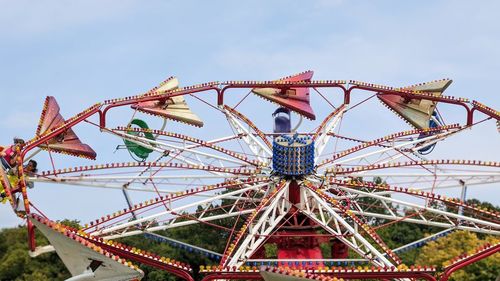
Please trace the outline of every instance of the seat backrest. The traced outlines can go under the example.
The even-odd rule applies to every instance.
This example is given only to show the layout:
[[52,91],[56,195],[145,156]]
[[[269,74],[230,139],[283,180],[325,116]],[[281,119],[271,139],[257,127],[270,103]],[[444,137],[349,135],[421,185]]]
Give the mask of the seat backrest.
[[285,116],[279,115],[281,116],[276,116],[274,119],[274,133],[290,133],[291,131],[291,123],[290,119],[286,116]]

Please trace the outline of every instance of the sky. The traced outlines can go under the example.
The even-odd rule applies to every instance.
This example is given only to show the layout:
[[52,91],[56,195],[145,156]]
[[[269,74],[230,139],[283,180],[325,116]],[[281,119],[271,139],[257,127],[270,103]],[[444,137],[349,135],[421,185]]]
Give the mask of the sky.
[[[500,98],[496,89],[500,67],[500,3],[496,1],[348,1],[341,0],[295,1],[12,1],[0,0],[0,102],[3,114],[0,120],[0,144],[7,145],[15,135],[29,140],[34,134],[45,96],[51,95],[57,98],[64,116],[71,116],[98,101],[141,93],[171,75],[178,76],[183,85],[219,80],[269,80],[310,69],[315,71],[315,79],[352,79],[396,86],[408,85],[448,77],[455,81],[446,94],[478,100],[496,109],[500,109]],[[447,146],[458,158],[473,158],[500,161],[499,135],[491,122],[466,141],[477,149],[474,155],[458,144]],[[52,191],[42,188],[36,188],[32,191],[36,200],[57,218],[86,216],[87,209],[74,208],[64,199],[62,190]],[[94,206],[101,196],[117,196],[106,192],[74,189],[90,209],[100,209]],[[498,186],[491,186],[487,189],[471,190],[470,195],[500,205]],[[0,205],[0,228],[21,224],[7,205]],[[111,157],[112,149],[99,141],[97,134],[81,129],[86,141],[107,152],[104,156]],[[102,215],[116,210],[115,205],[102,208]],[[360,134],[370,134],[370,126],[360,126]],[[48,165],[47,161],[40,160],[41,165]]]

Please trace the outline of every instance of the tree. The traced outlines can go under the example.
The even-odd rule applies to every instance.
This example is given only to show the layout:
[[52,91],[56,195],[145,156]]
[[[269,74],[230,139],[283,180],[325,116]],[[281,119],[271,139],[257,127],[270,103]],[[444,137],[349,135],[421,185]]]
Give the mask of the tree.
[[[19,226],[14,228],[0,230],[0,280],[14,280],[18,281],[39,280],[65,280],[71,276],[62,262],[59,258],[56,253],[49,253],[41,255],[35,259],[28,256],[27,235],[27,230],[25,226]],[[37,231],[36,236],[36,241],[38,245],[44,245],[49,244],[47,240],[41,233]]]
[[[0,230],[0,280],[63,280],[71,276],[59,258],[56,253],[47,253],[34,258],[29,257],[27,243],[27,231],[25,226]],[[405,264],[410,264],[437,265],[439,270],[446,266],[445,261],[463,253],[474,249],[487,242],[492,244],[499,242],[499,238],[479,234],[475,234],[461,231],[453,233],[434,242],[430,242],[427,246],[405,252],[401,256]],[[195,224],[159,232],[159,234],[220,253],[224,251],[229,233],[226,229],[232,229],[237,218],[226,218],[216,222],[226,230],[216,228],[203,223]],[[192,253],[183,249],[173,247],[166,243],[161,243],[146,239],[140,235],[119,239],[119,242],[187,263],[193,267],[195,280],[200,280],[201,276],[197,275],[199,265],[218,264],[200,254]],[[377,229],[377,233],[392,248],[400,246],[423,237],[438,230],[433,227],[399,222]],[[453,275],[451,280],[494,280],[500,269],[500,254],[495,254],[489,258],[469,266]],[[154,280],[177,280],[174,275],[151,267],[140,265],[141,269],[145,272],[145,281]],[[49,241],[37,230],[36,237],[37,245],[47,245]],[[270,244],[265,247],[267,257],[276,255],[276,245]],[[228,210],[219,209],[215,206],[210,206],[214,208],[206,214],[214,215],[223,213]],[[479,201],[470,201],[476,205],[492,209],[499,208]],[[78,222],[64,220],[63,224],[78,228]],[[329,247],[321,245],[325,257],[330,256]],[[245,218],[240,217],[235,229],[239,230]],[[189,219],[187,214],[183,214],[177,219],[180,221]],[[373,222],[375,226],[380,226],[382,222]],[[357,257],[353,253],[350,257]],[[220,202],[225,206],[225,202]]]
[[[421,265],[436,265],[440,271],[449,264],[449,260],[464,253],[471,253],[480,246],[486,243],[494,244],[500,242],[500,239],[493,236],[488,236],[480,240],[476,234],[465,231],[457,231],[449,235],[429,243],[422,248],[415,262]],[[500,252],[489,257],[466,267],[452,274],[450,280],[467,280],[474,281],[495,280],[500,270]]]

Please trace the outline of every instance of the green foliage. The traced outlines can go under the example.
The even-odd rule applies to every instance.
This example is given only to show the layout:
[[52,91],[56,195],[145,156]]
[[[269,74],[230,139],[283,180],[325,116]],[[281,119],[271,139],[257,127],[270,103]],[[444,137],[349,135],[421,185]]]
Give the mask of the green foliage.
[[[0,230],[0,280],[62,280],[71,277],[64,265],[55,253],[47,253],[31,259],[28,254],[26,227],[20,226],[16,228]],[[436,265],[440,268],[445,266],[444,262],[455,256],[471,250],[486,242],[494,243],[499,241],[496,238],[464,232],[455,232],[445,237],[439,239],[435,242],[431,242],[426,246],[403,253],[401,257],[405,264],[415,264]],[[222,230],[203,223],[189,225],[160,232],[159,234],[187,243],[200,246],[219,253],[224,252],[230,231],[234,227],[235,218],[227,218],[216,223],[226,229]],[[201,280],[201,276],[197,275],[199,265],[212,265],[217,263],[201,255],[187,252],[182,249],[174,248],[165,243],[161,243],[147,239],[142,236],[120,238],[120,242],[146,250],[190,264],[193,268],[194,280]],[[392,248],[401,246],[424,237],[440,230],[431,227],[401,222],[379,228],[377,232],[386,243]],[[453,275],[451,280],[494,280],[500,269],[500,253],[469,266]],[[178,280],[174,275],[146,266],[140,266],[145,273],[144,280]],[[275,258],[277,254],[277,244],[265,244],[265,254],[267,258]],[[331,257],[331,246],[323,242],[320,246],[325,257]],[[484,208],[493,209],[499,208],[490,204],[478,201],[468,201]],[[37,233],[37,245],[47,245],[48,241],[41,234]],[[60,222],[75,228],[79,228],[79,222],[65,220]],[[385,221],[371,221],[375,227],[381,226]],[[351,250],[348,257],[355,258],[360,257]],[[177,221],[188,220],[187,214],[183,214]],[[224,209],[217,209],[210,214],[224,213]],[[235,230],[240,229],[243,218],[240,218]],[[437,206],[444,209],[448,206]],[[362,203],[371,204],[367,200]]]
[[496,206],[488,202],[481,201],[476,199],[470,199],[466,200],[466,203],[470,205],[475,205],[479,206],[484,209],[486,209],[500,211],[500,206]]
[[327,243],[320,243],[320,246],[319,244],[322,254],[322,256],[325,258],[330,258],[332,257],[332,253],[331,244]]
[[59,221],[57,222],[66,226],[68,226],[75,229],[80,229],[81,227],[80,222],[76,220],[72,220],[64,219],[66,220]]
[[407,223],[397,223],[381,229],[377,232],[387,244],[391,248],[395,248],[406,244],[424,237],[422,230],[418,225]]
[[278,249],[277,244],[273,243],[269,243],[264,245],[265,250],[265,254],[266,258],[277,258]]
[[[436,265],[440,270],[449,264],[449,260],[459,255],[466,253],[473,253],[476,248],[486,243],[494,244],[500,242],[498,238],[490,236],[480,240],[476,234],[464,231],[458,231],[430,243],[423,247],[416,261],[417,264],[426,265]],[[500,252],[496,254],[472,264],[452,274],[450,280],[468,280],[472,281],[495,280],[500,270]]]
[[[32,258],[28,256],[27,235],[27,231],[25,226],[8,229],[4,229],[0,231],[0,280],[14,280],[18,281],[25,280],[65,280],[71,276],[62,262],[59,258],[56,253],[46,253],[36,258]],[[37,233],[36,238],[37,245],[47,245],[48,242],[41,233]]]

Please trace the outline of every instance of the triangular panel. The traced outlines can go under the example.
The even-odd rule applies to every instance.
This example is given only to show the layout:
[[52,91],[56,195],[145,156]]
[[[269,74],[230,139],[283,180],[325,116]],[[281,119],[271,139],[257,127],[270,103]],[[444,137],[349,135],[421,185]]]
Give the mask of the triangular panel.
[[[162,117],[176,121],[199,127],[203,127],[203,121],[194,113],[190,109],[183,96],[177,96],[164,100],[143,102],[132,106],[136,110],[149,114]],[[159,92],[164,92],[178,88],[179,84],[177,78],[171,77],[170,78],[161,83],[159,86],[152,89],[146,94],[153,94]]]
[[56,223],[35,215],[28,219],[35,225],[37,229],[41,231],[55,249],[60,258],[73,276],[79,275],[87,271],[91,264],[99,264],[93,273],[95,274],[95,280],[140,280],[144,274],[140,269],[135,268],[126,261],[118,256],[112,254],[78,236],[73,232]]
[[[387,106],[411,125],[419,129],[424,129],[429,128],[429,121],[436,106],[436,102],[434,101],[423,99],[408,99],[399,95],[378,93],[378,98]],[[436,96],[441,96],[444,91],[452,82],[452,80],[445,79],[401,88],[406,90],[422,92]]]
[[[38,146],[43,149],[65,154],[73,155],[74,156],[95,159],[97,153],[88,145],[82,143],[72,129],[67,129],[66,131],[48,141],[49,142]],[[44,106],[36,133],[39,137],[64,124],[65,120],[60,113],[60,108],[54,97],[48,96],[45,101]]]
[[[275,88],[256,88],[252,90],[252,92],[263,98],[280,105],[308,118],[313,120],[315,119],[315,115],[310,105],[309,92],[309,88],[290,88],[285,91]],[[314,73],[313,71],[307,71],[302,73],[295,75],[278,79],[276,82],[280,81],[293,82],[300,82],[298,81],[310,82]]]

